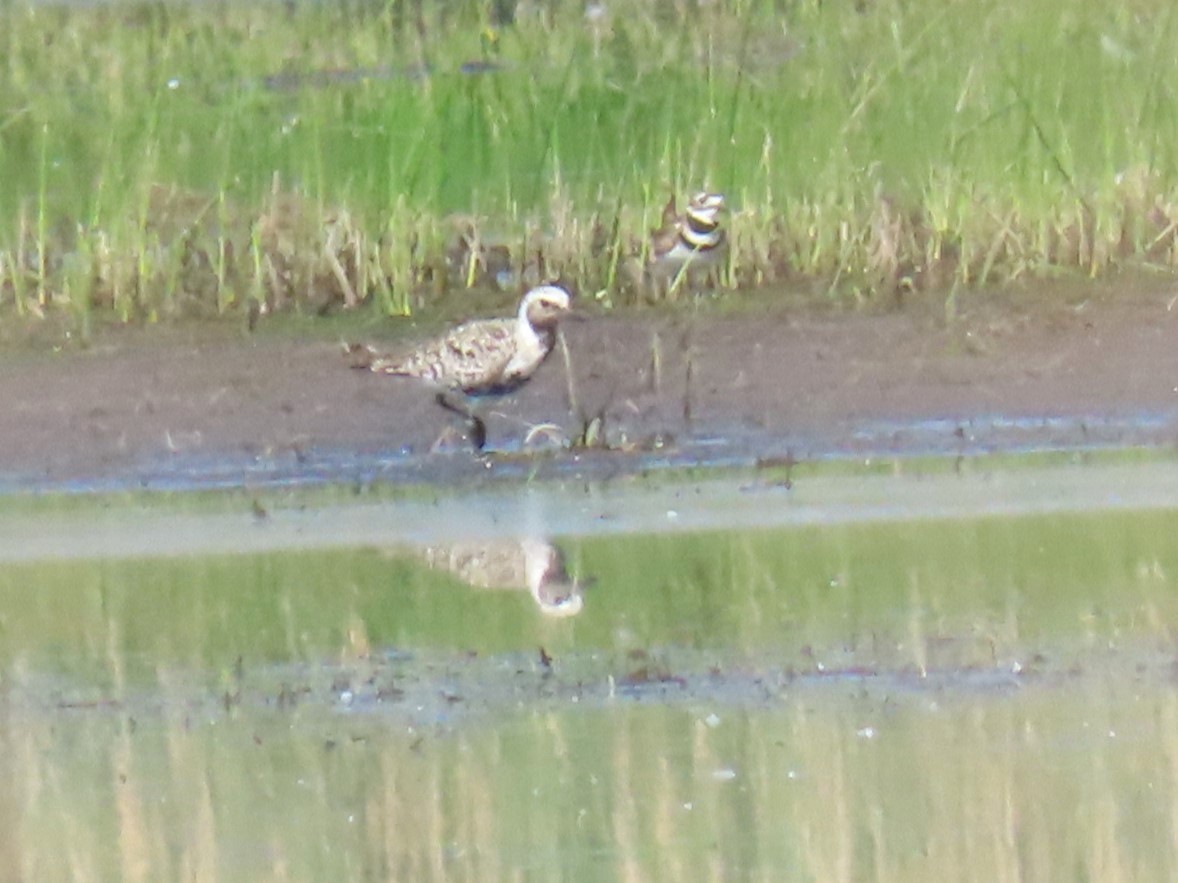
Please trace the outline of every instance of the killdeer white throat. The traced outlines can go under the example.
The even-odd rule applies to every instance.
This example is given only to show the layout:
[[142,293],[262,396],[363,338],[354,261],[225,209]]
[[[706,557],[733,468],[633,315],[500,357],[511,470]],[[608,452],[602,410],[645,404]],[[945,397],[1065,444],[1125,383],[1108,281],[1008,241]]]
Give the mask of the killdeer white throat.
[[662,225],[651,233],[650,268],[652,278],[657,285],[668,287],[675,285],[684,275],[695,276],[712,270],[722,262],[726,251],[727,242],[722,220],[726,207],[724,194],[700,192],[693,195],[681,215],[677,210],[673,195],[663,210]]
[[352,366],[376,373],[418,379],[434,390],[438,405],[468,420],[475,448],[482,450],[486,440],[486,427],[470,400],[485,396],[505,395],[517,389],[529,380],[553,349],[558,322],[571,308],[570,293],[557,286],[543,285],[528,292],[522,299],[516,317],[478,320],[468,322],[402,356],[385,356],[370,347],[348,345],[346,352],[361,356]]

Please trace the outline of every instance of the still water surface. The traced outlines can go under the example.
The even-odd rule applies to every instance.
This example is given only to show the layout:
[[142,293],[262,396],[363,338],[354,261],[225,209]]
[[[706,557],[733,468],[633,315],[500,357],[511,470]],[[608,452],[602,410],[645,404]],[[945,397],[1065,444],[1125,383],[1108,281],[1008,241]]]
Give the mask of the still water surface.
[[10,879],[394,880],[835,880],[1170,879],[1178,865],[1178,696],[1172,623],[1178,621],[1178,508],[1172,467],[1157,463],[1092,466],[1061,464],[1019,469],[796,476],[792,488],[761,479],[617,486],[516,488],[463,496],[326,505],[286,498],[265,506],[20,508],[0,517],[0,801],[0,868],[17,869]]

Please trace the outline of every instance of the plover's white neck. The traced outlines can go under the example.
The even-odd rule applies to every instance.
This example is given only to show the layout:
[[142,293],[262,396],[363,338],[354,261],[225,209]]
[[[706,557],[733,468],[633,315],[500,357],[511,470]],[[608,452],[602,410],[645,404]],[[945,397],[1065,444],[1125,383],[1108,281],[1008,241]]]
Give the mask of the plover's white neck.
[[522,299],[513,327],[513,352],[504,372],[505,378],[519,380],[529,378],[551,351],[556,340],[556,327],[561,315],[569,310],[569,294],[556,286],[542,286],[531,291]]
[[542,340],[541,332],[533,323],[529,315],[533,300],[530,294],[521,300],[516,319],[516,335],[519,342],[534,342],[538,345]]
[[549,542],[540,538],[530,537],[522,539],[520,545],[524,555],[526,581],[528,589],[544,615],[555,617],[568,617],[576,615],[583,609],[584,601],[576,581],[569,578],[560,551]]

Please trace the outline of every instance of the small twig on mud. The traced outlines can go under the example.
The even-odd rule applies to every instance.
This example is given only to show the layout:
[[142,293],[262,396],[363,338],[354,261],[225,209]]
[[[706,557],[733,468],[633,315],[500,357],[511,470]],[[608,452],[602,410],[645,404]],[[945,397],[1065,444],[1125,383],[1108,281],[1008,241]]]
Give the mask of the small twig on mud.
[[684,351],[685,365],[683,403],[683,420],[686,427],[690,427],[692,420],[692,389],[694,370],[694,319],[690,320],[682,337],[682,346]]
[[568,407],[571,414],[576,415],[580,413],[579,405],[576,390],[570,351],[563,330],[557,329],[557,338],[561,352],[566,374]]
[[657,395],[661,392],[662,355],[661,340],[657,329],[652,331],[651,344],[650,383],[651,391]]

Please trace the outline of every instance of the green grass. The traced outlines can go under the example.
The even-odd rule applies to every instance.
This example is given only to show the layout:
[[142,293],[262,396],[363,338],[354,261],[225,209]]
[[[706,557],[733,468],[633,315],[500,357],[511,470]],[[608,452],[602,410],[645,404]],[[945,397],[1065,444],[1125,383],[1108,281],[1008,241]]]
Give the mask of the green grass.
[[[556,275],[612,303],[636,297],[629,281],[667,196],[707,187],[727,192],[733,205],[730,258],[719,287],[806,285],[821,296],[866,298],[918,288],[941,290],[1062,272],[1093,276],[1124,265],[1169,269],[1175,264],[1178,57],[1172,52],[1176,12],[1163,0],[1142,0],[1121,9],[1094,2],[796,2],[721,0],[704,6],[612,0],[604,26],[587,22],[580,1],[532,4],[512,24],[492,23],[482,3],[433,4],[422,14],[391,2],[282,6],[122,4],[83,10],[3,8],[0,40],[0,309],[35,314],[63,306],[85,319],[95,308],[125,319],[368,302],[399,314],[428,305],[435,294],[460,286],[517,285]],[[464,62],[494,61],[494,73],[463,73]]]

